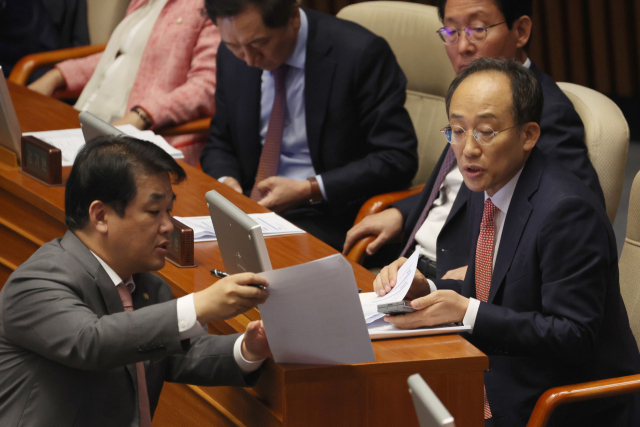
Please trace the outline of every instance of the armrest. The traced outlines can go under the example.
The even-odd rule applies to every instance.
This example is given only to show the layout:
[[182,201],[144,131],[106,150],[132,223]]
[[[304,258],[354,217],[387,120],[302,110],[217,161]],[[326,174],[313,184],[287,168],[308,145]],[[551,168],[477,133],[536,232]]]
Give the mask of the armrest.
[[559,406],[563,404],[581,401],[633,393],[640,391],[640,375],[627,376],[584,383],[554,388],[547,390],[538,400],[526,427],[542,427],[546,426],[553,411]]
[[171,126],[160,129],[155,133],[157,133],[163,136],[173,136],[185,134],[202,133],[209,131],[211,118],[205,118],[199,119],[176,126]]
[[[378,213],[385,209],[392,204],[407,197],[419,194],[422,190],[425,184],[422,184],[409,189],[380,195],[372,197],[362,205],[354,222],[355,226],[367,216]],[[366,254],[364,249],[376,238],[373,236],[365,236],[356,242],[346,257],[351,260],[362,265]]]
[[28,80],[29,76],[38,68],[71,59],[79,58],[103,51],[107,44],[101,44],[97,45],[90,45],[44,52],[28,55],[19,60],[14,67],[8,79],[17,84],[24,86]]

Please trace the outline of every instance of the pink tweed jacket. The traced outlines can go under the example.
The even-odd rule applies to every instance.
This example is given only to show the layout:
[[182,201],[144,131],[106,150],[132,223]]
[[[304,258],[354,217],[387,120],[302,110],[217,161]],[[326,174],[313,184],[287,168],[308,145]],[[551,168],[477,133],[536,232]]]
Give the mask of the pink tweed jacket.
[[[210,117],[215,113],[214,96],[216,81],[216,55],[221,40],[218,30],[202,10],[205,3],[201,0],[169,0],[159,16],[148,40],[128,102],[127,109],[139,106],[149,113],[154,122],[153,129],[172,124],[179,124],[202,117]],[[56,66],[61,72],[66,82],[68,92],[80,93],[92,75],[102,55],[98,53],[87,57],[61,62]],[[198,139],[193,135],[173,137],[170,141],[175,147],[184,147]],[[149,0],[132,0],[127,10],[127,15],[145,4]]]

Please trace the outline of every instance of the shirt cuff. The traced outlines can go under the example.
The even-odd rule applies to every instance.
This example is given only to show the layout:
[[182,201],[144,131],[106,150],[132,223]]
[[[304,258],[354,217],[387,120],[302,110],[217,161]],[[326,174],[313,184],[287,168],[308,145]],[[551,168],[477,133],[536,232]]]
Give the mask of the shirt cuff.
[[321,175],[316,175],[316,179],[320,189],[322,195],[324,200],[327,201],[327,197],[325,189]]
[[473,298],[469,298],[469,304],[466,312],[462,322],[464,326],[470,326],[471,328],[470,334],[471,332],[472,334],[480,304],[479,300]]
[[431,279],[427,279],[428,282],[430,287],[430,293],[437,291],[437,288],[433,281]]
[[244,337],[244,333],[238,337],[235,343],[234,348],[234,358],[241,370],[244,374],[248,374],[258,369],[266,359],[264,359],[257,361],[249,361],[244,358],[241,350],[242,344]]
[[187,339],[206,334],[208,329],[206,325],[204,326],[197,322],[197,318],[193,296],[193,293],[177,299],[177,316],[179,331],[179,338],[181,341]]

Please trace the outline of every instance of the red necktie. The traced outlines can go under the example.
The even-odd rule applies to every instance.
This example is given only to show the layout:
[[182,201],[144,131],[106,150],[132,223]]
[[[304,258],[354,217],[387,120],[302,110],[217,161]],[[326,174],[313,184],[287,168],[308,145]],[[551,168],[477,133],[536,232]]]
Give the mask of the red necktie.
[[[475,270],[476,294],[477,299],[487,303],[491,283],[495,233],[495,215],[498,210],[489,198],[485,202],[479,236],[476,249]],[[485,387],[484,394],[484,418],[487,419],[492,417],[487,397]]]
[[[140,411],[140,427],[152,427],[150,411],[150,407],[147,389],[145,371],[143,362],[137,362],[136,366],[138,385],[139,413]],[[127,285],[122,284],[117,286],[118,291],[125,311],[133,311],[132,298],[131,293]]]
[[456,163],[456,158],[450,145],[446,154],[427,202],[408,240],[406,245],[401,254],[401,256],[405,256],[414,243],[415,236],[424,222],[428,213],[433,205],[434,202],[439,194],[441,186],[446,176],[451,170]]
[[261,194],[257,189],[257,184],[266,178],[277,175],[281,149],[286,107],[286,91],[285,82],[287,73],[290,67],[285,63],[273,71],[275,87],[275,94],[267,131],[259,162],[258,170],[256,176],[255,182],[250,196],[252,200],[257,201],[262,198]]

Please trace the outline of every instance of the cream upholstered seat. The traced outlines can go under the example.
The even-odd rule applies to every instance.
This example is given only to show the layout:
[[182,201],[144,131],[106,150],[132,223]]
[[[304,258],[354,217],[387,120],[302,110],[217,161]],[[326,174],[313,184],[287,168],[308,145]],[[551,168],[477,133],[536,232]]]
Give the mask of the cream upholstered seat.
[[582,120],[585,128],[585,142],[588,149],[588,155],[597,173],[605,198],[607,214],[612,224],[616,216],[624,180],[624,173],[629,142],[629,127],[619,107],[607,97],[594,90],[571,83],[557,83],[564,93],[568,96]]
[[444,97],[449,86],[455,75],[442,43],[435,31],[442,26],[437,14],[437,9],[433,6],[405,2],[387,1],[374,1],[349,5],[339,11],[337,17],[358,23],[383,38],[388,42],[408,80],[406,107],[410,115],[417,134],[418,142],[419,169],[413,180],[413,185],[424,184],[429,177],[446,143],[439,130],[448,123],[445,107]]
[[126,10],[131,0],[87,0],[87,20],[90,40],[91,44],[98,44],[107,43],[108,39],[115,28],[121,21],[124,18]]
[[626,236],[619,264],[621,293],[627,310],[631,327],[637,342],[640,348],[640,173],[638,173],[635,178],[632,186],[628,214]]

